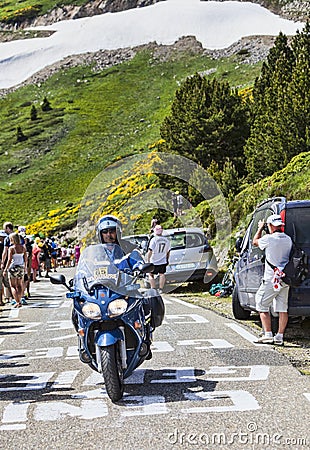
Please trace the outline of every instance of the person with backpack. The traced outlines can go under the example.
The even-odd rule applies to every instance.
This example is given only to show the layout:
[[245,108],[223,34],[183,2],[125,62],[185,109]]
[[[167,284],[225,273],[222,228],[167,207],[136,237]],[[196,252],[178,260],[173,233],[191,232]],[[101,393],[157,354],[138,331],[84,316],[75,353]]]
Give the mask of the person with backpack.
[[[256,308],[260,315],[264,333],[257,341],[257,343],[268,344],[283,345],[283,337],[288,321],[288,302],[289,286],[280,279],[284,276],[282,271],[289,260],[292,246],[292,240],[283,230],[284,224],[280,215],[274,214],[267,218],[266,223],[260,220],[258,224],[258,229],[253,239],[253,245],[258,246],[261,250],[265,250],[265,263],[263,280],[255,296]],[[271,318],[269,310],[272,304],[275,312],[279,313],[279,326],[277,334],[273,336],[271,325]],[[267,224],[268,232],[263,236],[261,235]]]

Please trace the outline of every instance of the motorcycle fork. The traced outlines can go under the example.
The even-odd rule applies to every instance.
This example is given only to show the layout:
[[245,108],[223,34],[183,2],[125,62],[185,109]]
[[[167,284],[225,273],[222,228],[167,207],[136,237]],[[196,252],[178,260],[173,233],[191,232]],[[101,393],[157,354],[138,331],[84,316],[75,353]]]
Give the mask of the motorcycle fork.
[[[119,327],[121,331],[123,336],[123,340],[118,341],[115,343],[119,346],[122,365],[122,369],[127,369],[127,357],[126,348],[125,335],[125,331],[124,327]],[[100,348],[97,344],[96,347],[96,358],[98,369],[98,370],[101,374],[102,371],[101,362]]]
[[100,352],[100,348],[97,344],[96,347],[96,360],[99,374],[100,373],[102,373],[101,356]]
[[124,339],[119,342],[120,346],[120,352],[122,365],[122,369],[127,369],[127,354],[126,349],[125,332],[125,328],[122,326],[119,327],[121,331]]

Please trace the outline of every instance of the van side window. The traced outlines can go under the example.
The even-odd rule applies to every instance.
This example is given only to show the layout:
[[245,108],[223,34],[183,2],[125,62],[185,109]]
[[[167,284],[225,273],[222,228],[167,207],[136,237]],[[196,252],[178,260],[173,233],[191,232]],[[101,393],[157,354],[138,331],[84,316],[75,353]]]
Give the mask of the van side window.
[[[258,225],[259,221],[264,221],[266,222],[268,216],[269,216],[274,213],[273,212],[272,210],[264,208],[265,209],[258,210],[253,217],[253,218],[250,235],[250,243],[251,251],[255,254],[262,255],[263,252],[257,247],[253,246],[252,242],[255,235],[258,229]],[[263,230],[262,235],[262,237],[265,233]]]

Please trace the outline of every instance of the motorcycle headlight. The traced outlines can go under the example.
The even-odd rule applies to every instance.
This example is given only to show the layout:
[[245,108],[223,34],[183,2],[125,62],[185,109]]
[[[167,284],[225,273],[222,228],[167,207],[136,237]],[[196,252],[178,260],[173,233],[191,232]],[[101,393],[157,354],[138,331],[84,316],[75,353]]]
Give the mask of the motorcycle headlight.
[[85,317],[92,319],[97,319],[101,318],[101,313],[99,305],[90,302],[86,302],[83,306],[82,308],[82,312]]
[[108,307],[108,313],[109,317],[114,317],[123,314],[126,310],[128,305],[126,301],[122,299],[118,299],[111,302]]

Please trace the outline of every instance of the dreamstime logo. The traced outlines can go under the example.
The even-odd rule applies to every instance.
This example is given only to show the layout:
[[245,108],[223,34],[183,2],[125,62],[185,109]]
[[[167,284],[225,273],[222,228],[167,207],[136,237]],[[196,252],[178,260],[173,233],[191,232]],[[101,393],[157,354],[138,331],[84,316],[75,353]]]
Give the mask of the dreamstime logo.
[[249,422],[246,427],[246,431],[240,431],[228,433],[221,432],[207,433],[185,433],[176,428],[173,432],[168,434],[168,442],[172,445],[191,445],[198,446],[205,445],[218,447],[218,445],[228,445],[237,444],[241,447],[243,445],[259,445],[267,448],[271,445],[283,446],[288,445],[294,446],[298,445],[307,447],[308,443],[307,439],[302,437],[285,437],[281,434],[277,433],[271,434],[263,432],[259,432],[257,424],[254,422]]
[[[231,223],[229,209],[225,198],[215,180],[200,166],[190,159],[175,154],[151,152],[139,154],[124,158],[104,169],[90,184],[83,198],[78,219],[78,229],[79,237],[86,239],[86,243],[95,242],[95,230],[98,219],[103,215],[111,212],[111,192],[115,192],[116,188],[120,186],[119,192],[124,191],[124,182],[135,173],[137,179],[154,175],[161,178],[169,177],[170,185],[181,181],[183,186],[190,187],[198,194],[202,200],[206,200],[215,225],[215,235],[211,236],[218,242],[231,234]],[[123,236],[136,234],[136,221],[146,213],[159,208],[173,214],[172,196],[176,189],[167,189],[155,187],[139,189],[139,182],[136,182],[136,189],[132,189],[134,193],[130,198],[124,196],[119,214],[123,220]],[[194,227],[203,228],[201,218],[192,206],[190,199],[183,196],[184,209],[191,210],[190,215],[186,214],[177,217],[184,227]],[[228,247],[221,249],[221,257],[226,258]],[[215,253],[219,253],[219,249],[215,248]]]

